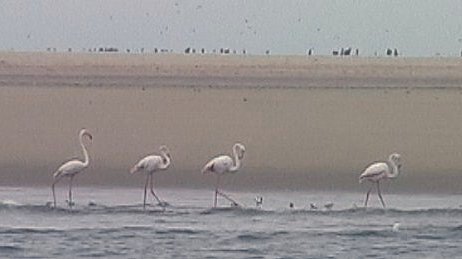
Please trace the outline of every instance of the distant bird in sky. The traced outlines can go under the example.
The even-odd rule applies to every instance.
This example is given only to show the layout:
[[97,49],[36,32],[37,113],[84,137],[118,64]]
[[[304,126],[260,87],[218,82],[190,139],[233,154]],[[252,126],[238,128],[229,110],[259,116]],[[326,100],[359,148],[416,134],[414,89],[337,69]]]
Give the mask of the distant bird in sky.
[[90,162],[90,158],[87,149],[84,144],[83,141],[84,136],[87,136],[91,141],[93,137],[86,129],[81,129],[79,133],[79,140],[84,156],[84,161],[76,160],[72,160],[65,163],[61,165],[53,175],[54,179],[52,186],[52,190],[54,202],[54,207],[56,207],[55,184],[64,177],[69,177],[70,181],[69,182],[69,196],[68,203],[71,208],[73,204],[72,199],[72,184],[74,176],[81,172],[88,167]]
[[377,189],[378,195],[383,206],[385,209],[385,204],[382,197],[380,189],[380,180],[385,179],[389,179],[396,178],[400,174],[401,162],[401,155],[396,153],[392,153],[389,157],[388,161],[375,162],[366,167],[366,168],[360,176],[358,181],[361,183],[366,180],[371,182],[372,184],[368,191],[366,195],[365,204],[364,206],[367,207],[368,198],[375,182]]
[[204,174],[209,173],[213,173],[217,175],[217,179],[215,187],[215,191],[213,207],[217,207],[217,196],[219,195],[223,197],[231,202],[235,205],[238,205],[238,203],[225,194],[219,190],[220,176],[230,173],[235,173],[240,169],[241,165],[241,161],[244,157],[245,149],[244,145],[240,143],[236,143],[233,147],[233,158],[227,155],[220,155],[216,157],[211,160],[203,167],[202,172]]
[[131,175],[137,172],[142,172],[146,173],[146,180],[144,189],[144,193],[143,208],[145,209],[146,205],[147,189],[150,181],[150,189],[151,193],[155,198],[158,202],[160,206],[166,207],[167,203],[161,201],[155,193],[153,183],[153,174],[158,171],[162,170],[166,170],[170,165],[172,161],[171,162],[171,157],[169,149],[164,144],[159,148],[160,152],[160,155],[149,155],[140,160],[130,171]]

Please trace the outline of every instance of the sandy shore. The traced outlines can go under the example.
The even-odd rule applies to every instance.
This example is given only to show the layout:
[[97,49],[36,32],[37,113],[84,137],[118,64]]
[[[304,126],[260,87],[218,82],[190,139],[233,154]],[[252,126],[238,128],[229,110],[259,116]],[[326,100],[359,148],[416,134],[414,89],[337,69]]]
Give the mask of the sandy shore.
[[248,153],[241,173],[228,177],[224,184],[229,188],[286,188],[328,190],[342,189],[362,191],[367,187],[357,184],[358,174],[369,162],[380,159],[395,151],[402,153],[404,160],[403,175],[396,181],[383,187],[389,192],[406,191],[431,191],[460,192],[462,176],[462,59],[425,59],[298,57],[264,57],[156,55],[111,55],[0,53],[0,144],[0,166],[2,185],[19,185],[48,184],[56,167],[67,158],[81,155],[76,134],[82,126],[94,132],[94,141],[91,146],[92,166],[77,181],[81,184],[143,185],[143,176],[128,176],[128,170],[139,157],[156,150],[160,144],[167,144],[172,151],[174,167],[158,176],[158,184],[164,186],[204,187],[213,183],[214,179],[200,175],[199,170],[208,159],[219,153],[229,153],[234,141],[246,143]]

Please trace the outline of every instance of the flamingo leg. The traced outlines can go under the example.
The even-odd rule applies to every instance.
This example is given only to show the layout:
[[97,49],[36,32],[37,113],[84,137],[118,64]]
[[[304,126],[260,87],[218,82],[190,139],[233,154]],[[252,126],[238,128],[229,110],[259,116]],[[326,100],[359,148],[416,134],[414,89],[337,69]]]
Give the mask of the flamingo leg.
[[150,178],[150,188],[151,194],[155,197],[159,204],[163,204],[162,202],[155,193],[154,191],[153,184],[153,176],[151,173]]
[[72,200],[72,188],[73,176],[70,177],[69,188],[69,202],[68,204],[71,209],[73,205]]
[[147,174],[145,185],[144,190],[144,198],[143,205],[143,209],[145,209],[146,205],[147,189],[149,180],[149,176],[151,175]]
[[220,178],[220,175],[217,175],[217,181],[215,186],[214,201],[214,206],[213,206],[214,208],[217,207],[217,197],[219,192],[218,190]]
[[378,180],[377,183],[377,187],[378,195],[383,206],[384,209],[386,206],[384,202],[383,198],[381,194],[380,185]]
[[56,208],[56,200],[55,189],[55,185],[60,179],[61,178],[57,178],[53,181],[52,186],[53,200],[54,208]]
[[366,195],[365,203],[364,207],[368,208],[367,207],[367,205],[370,193],[373,187],[374,186],[371,186],[368,191]]
[[240,206],[239,203],[238,203],[227,195],[222,192],[218,190],[217,189],[217,194],[218,194],[224,198],[231,202],[235,205],[238,206]]

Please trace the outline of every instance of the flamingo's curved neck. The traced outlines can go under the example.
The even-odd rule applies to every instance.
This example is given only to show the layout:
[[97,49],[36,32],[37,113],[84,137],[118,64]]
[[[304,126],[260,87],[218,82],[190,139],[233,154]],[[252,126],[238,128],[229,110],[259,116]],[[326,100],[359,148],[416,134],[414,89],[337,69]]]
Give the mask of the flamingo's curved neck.
[[240,166],[241,166],[241,162],[238,156],[237,149],[236,145],[235,147],[234,145],[233,150],[234,162],[234,166],[230,168],[231,173],[232,172],[236,172],[235,171],[239,170]]
[[394,160],[389,159],[389,163],[388,163],[391,169],[391,173],[388,174],[388,178],[396,178],[399,174],[400,173],[398,165],[393,161]]
[[88,166],[90,162],[90,158],[87,150],[83,142],[83,135],[81,135],[80,138],[80,144],[82,148],[84,156],[84,161],[83,163],[85,167],[89,167]]
[[161,154],[163,158],[162,160],[163,162],[161,166],[161,169],[165,169],[168,168],[171,162],[171,160],[169,156],[164,152],[161,152]]

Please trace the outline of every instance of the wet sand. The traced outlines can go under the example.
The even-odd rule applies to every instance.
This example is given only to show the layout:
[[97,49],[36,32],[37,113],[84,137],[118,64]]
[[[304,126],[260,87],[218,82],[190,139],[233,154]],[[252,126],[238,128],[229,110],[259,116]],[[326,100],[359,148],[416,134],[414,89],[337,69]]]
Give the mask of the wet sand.
[[200,169],[207,160],[218,153],[230,153],[232,144],[239,140],[247,146],[247,152],[242,171],[224,180],[226,188],[269,189],[364,190],[367,186],[359,186],[357,178],[362,169],[372,161],[386,158],[390,152],[400,152],[404,158],[403,174],[395,181],[383,187],[388,192],[446,192],[459,193],[462,177],[462,59],[430,59],[287,57],[148,55],[51,54],[11,53],[0,53],[0,157],[1,185],[45,185],[50,183],[52,173],[65,159],[82,156],[77,137],[78,130],[84,126],[94,133],[94,141],[89,148],[92,159],[91,167],[76,179],[77,184],[86,185],[142,186],[144,177],[128,175],[128,169],[145,154],[156,152],[159,145],[166,144],[171,148],[174,166],[156,177],[158,186],[206,187],[214,183],[214,179],[200,175]]

